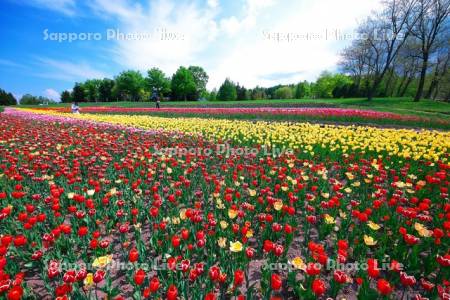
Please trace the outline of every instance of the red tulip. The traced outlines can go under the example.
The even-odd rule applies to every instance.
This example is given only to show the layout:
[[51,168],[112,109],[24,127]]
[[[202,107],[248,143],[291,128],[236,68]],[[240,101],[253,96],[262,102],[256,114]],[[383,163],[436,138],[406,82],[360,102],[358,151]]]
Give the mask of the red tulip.
[[181,263],[181,268],[182,272],[187,272],[189,269],[190,265],[190,261],[188,260],[182,260]]
[[42,259],[43,253],[41,250],[36,250],[32,255],[32,257],[31,255],[32,260],[39,260],[41,257]]
[[292,226],[288,224],[285,224],[284,226],[284,230],[286,234],[292,234],[293,230]]
[[413,235],[410,234],[406,234],[403,236],[405,241],[408,245],[414,245],[418,243],[421,240]]
[[85,269],[80,269],[76,274],[76,279],[77,281],[81,281],[85,279],[87,276],[87,270]]
[[11,289],[10,289],[7,295],[7,299],[10,300],[19,300],[21,299],[23,294],[23,290],[21,286],[15,286]]
[[346,283],[348,279],[347,274],[344,272],[340,270],[336,270],[333,275],[334,280],[338,283],[341,284]]
[[449,267],[450,265],[450,254],[447,254],[443,256],[439,255],[436,258],[436,260],[441,266],[445,267]]
[[209,271],[209,273],[208,273],[211,280],[214,281],[218,280],[220,273],[220,268],[216,266],[212,266]]
[[377,278],[378,277],[380,273],[380,268],[379,270],[377,260],[371,258],[369,259],[368,260],[368,267],[367,272],[369,276],[373,278]]
[[150,282],[149,287],[151,292],[154,293],[159,289],[160,283],[159,279],[157,277],[153,277]]
[[94,273],[93,278],[94,283],[99,283],[104,279],[105,275],[105,271],[103,270],[98,270]]
[[178,248],[180,245],[181,240],[179,236],[175,235],[174,235],[171,240],[172,245],[174,248]]
[[415,285],[416,281],[415,277],[410,275],[408,275],[404,272],[400,272],[400,277],[401,283],[405,286],[411,286]]
[[124,234],[128,232],[129,231],[129,227],[128,224],[121,224],[119,227],[119,232]]
[[14,246],[16,247],[20,247],[26,245],[27,241],[27,238],[23,235],[19,235],[14,238]]
[[81,237],[82,236],[84,236],[88,234],[88,228],[84,226],[82,227],[80,227],[78,231],[78,235]]
[[265,252],[271,252],[273,250],[274,246],[275,245],[271,242],[273,241],[267,240],[265,240],[264,243],[263,248]]
[[311,224],[315,224],[317,221],[317,217],[312,215],[310,215],[306,216],[306,218],[307,222]]
[[390,284],[387,280],[383,279],[379,279],[377,282],[377,286],[378,292],[382,295],[386,295],[390,294],[393,290],[392,286]]
[[344,240],[339,240],[337,244],[338,248],[343,250],[347,250],[348,248],[348,242]]
[[98,246],[98,240],[96,239],[92,239],[90,242],[89,247],[92,249],[96,249]]
[[75,282],[76,277],[75,279],[76,274],[74,270],[69,270],[64,274],[63,279],[63,281],[66,283],[70,284],[74,282]]
[[321,271],[321,267],[315,263],[308,263],[306,267],[306,273],[310,276],[312,276],[319,275]]
[[250,247],[246,248],[246,252],[245,250],[247,258],[251,259],[252,258],[254,257],[255,251],[253,248]]
[[276,244],[273,249],[273,251],[276,256],[280,256],[282,255],[284,251],[284,247],[282,245],[278,244]]
[[60,274],[59,269],[59,267],[49,267],[47,271],[47,276],[48,274],[49,279],[51,279],[55,277]]
[[395,260],[392,260],[390,265],[390,269],[395,272],[400,272],[402,269],[402,264]]
[[10,235],[5,235],[0,238],[1,244],[3,246],[8,247],[13,240],[13,237]]
[[209,292],[211,293],[206,294],[204,300],[215,300],[217,299],[214,293],[213,292]]
[[175,285],[170,285],[167,291],[167,300],[176,300],[178,295],[178,291]]
[[142,285],[145,279],[146,275],[145,271],[141,269],[138,269],[134,276],[134,281],[136,285]]
[[313,293],[317,296],[319,296],[325,293],[326,289],[326,287],[323,281],[319,279],[314,279],[314,280],[312,283],[312,289]]
[[100,243],[100,247],[104,249],[108,247],[110,243],[108,240],[102,240]]
[[137,261],[139,257],[139,253],[137,249],[136,248],[132,248],[130,251],[128,256],[129,262],[133,263]]
[[423,278],[420,281],[421,285],[426,291],[430,291],[434,289],[435,285],[431,282],[428,281]]
[[241,285],[244,281],[244,273],[243,271],[238,269],[234,273],[234,286],[236,287]]
[[181,234],[181,236],[183,240],[187,240],[189,237],[189,231],[186,229],[182,229]]
[[276,290],[275,291],[279,290],[282,286],[282,281],[281,277],[277,274],[272,274],[271,279],[271,286],[272,290]]

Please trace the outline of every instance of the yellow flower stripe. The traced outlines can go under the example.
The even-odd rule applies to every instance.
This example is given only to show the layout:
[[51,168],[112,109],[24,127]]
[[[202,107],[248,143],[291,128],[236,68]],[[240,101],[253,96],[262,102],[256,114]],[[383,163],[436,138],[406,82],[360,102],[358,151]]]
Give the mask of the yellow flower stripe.
[[241,144],[251,144],[255,143],[270,146],[285,147],[302,150],[311,154],[320,149],[328,149],[332,152],[339,151],[350,154],[356,151],[374,152],[384,156],[396,156],[402,158],[411,158],[415,160],[423,159],[433,161],[441,159],[446,163],[450,144],[450,132],[443,132],[432,130],[395,129],[385,128],[379,128],[364,126],[349,126],[323,125],[304,123],[272,122],[257,122],[233,120],[193,118],[170,118],[140,115],[94,114],[71,114],[58,112],[50,110],[44,110],[23,109],[35,113],[68,117],[72,118],[117,124],[139,128],[157,130],[178,131],[186,133],[201,134],[206,137],[217,140],[232,140]]

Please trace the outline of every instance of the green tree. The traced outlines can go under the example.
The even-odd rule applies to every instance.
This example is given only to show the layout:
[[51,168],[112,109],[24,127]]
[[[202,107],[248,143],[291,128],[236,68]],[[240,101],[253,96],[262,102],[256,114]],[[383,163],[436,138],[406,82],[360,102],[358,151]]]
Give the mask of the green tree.
[[13,94],[12,93],[8,93],[8,105],[17,105],[17,100]]
[[17,103],[17,101],[15,97],[10,93],[9,93],[2,89],[0,89],[0,105],[6,106],[9,105],[16,105]]
[[190,71],[194,79],[195,84],[196,88],[196,98],[204,97],[205,96],[206,88],[207,83],[209,79],[209,77],[206,72],[202,67],[198,66],[189,66],[188,70]]
[[292,99],[293,95],[292,90],[290,87],[286,86],[278,88],[275,92],[275,99]]
[[20,100],[20,104],[23,105],[36,105],[41,104],[44,102],[38,97],[36,97],[30,94],[24,94]]
[[145,81],[142,75],[139,71],[128,70],[123,72],[118,75],[115,79],[114,93],[121,99],[119,100],[138,101],[143,100],[143,93]]
[[108,78],[104,78],[100,83],[98,88],[99,96],[99,101],[108,102],[113,101],[113,88],[115,83],[114,80]]
[[237,99],[237,95],[236,86],[228,77],[220,87],[218,92],[217,97],[218,100],[227,101],[232,101]]
[[335,86],[334,87],[333,79],[332,81],[333,75],[329,72],[325,72],[327,71],[321,73],[314,86],[314,96],[317,98],[332,98],[332,92]]
[[248,90],[243,86],[239,85],[239,82],[236,86],[237,98],[237,100],[248,100],[250,97]]
[[217,99],[217,90],[214,88],[208,95],[207,99],[209,100],[207,101],[216,101]]
[[61,93],[61,102],[64,103],[68,103],[72,101],[71,93],[69,91],[65,90]]
[[172,78],[171,84],[172,96],[172,100],[184,99],[184,101],[189,100],[196,100],[196,86],[194,78],[191,72],[187,68],[180,66]]
[[251,94],[251,99],[254,100],[266,99],[267,97],[266,93],[266,89],[258,86],[251,90],[250,96]]
[[295,92],[294,97],[296,99],[301,99],[310,96],[310,86],[308,82],[307,81],[303,81],[303,82],[298,83],[295,88]]
[[72,91],[72,100],[75,102],[84,102],[85,100],[85,91],[82,83],[75,83],[75,85]]
[[84,87],[86,95],[86,98],[88,102],[98,102],[100,98],[99,88],[101,84],[101,80],[99,79],[89,79],[91,80],[87,80],[84,84]]
[[170,93],[171,89],[170,84],[171,86],[170,79],[166,77],[165,73],[161,70],[157,68],[153,68],[148,71],[146,79],[146,83],[149,91],[150,91],[150,94],[155,88],[159,93],[160,95],[164,96],[168,96]]
[[[314,86],[314,96],[318,98],[331,98],[338,94],[342,96],[342,92],[336,93],[337,90],[342,91],[344,86],[351,84],[353,80],[349,76],[341,74],[333,74],[329,72],[323,72],[320,76],[316,82]],[[333,95],[333,91],[335,91],[335,95]]]

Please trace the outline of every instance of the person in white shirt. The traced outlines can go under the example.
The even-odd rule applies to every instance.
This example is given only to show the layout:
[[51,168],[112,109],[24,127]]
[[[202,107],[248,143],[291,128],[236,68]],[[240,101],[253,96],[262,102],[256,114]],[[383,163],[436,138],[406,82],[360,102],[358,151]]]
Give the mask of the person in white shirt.
[[77,114],[79,114],[80,113],[78,104],[79,103],[75,102],[73,103],[72,103],[71,107],[72,113]]

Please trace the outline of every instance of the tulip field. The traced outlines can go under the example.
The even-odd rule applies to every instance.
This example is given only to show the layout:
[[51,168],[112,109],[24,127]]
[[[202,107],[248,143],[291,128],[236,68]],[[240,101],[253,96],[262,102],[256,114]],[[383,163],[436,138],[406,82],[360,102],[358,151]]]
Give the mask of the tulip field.
[[[279,121],[295,121],[326,122],[346,124],[352,123],[366,125],[401,126],[450,130],[450,119],[444,115],[446,114],[428,116],[409,115],[364,109],[341,108],[325,106],[323,107],[298,107],[293,106],[281,107],[175,107],[171,107],[168,102],[163,108],[144,107],[126,107],[104,106],[90,106],[81,108],[84,113],[105,114],[143,114],[167,117],[175,116],[182,117],[207,117],[212,118],[233,119]],[[52,107],[50,111],[70,113],[69,107]],[[48,108],[37,107],[36,109],[42,111],[48,111]],[[272,105],[284,103],[271,102]]]
[[[37,108],[5,108],[0,117],[0,299],[326,299],[450,299],[450,204],[449,200],[450,160],[450,132],[446,130],[388,128],[367,126],[204,118],[182,115],[187,109],[166,108],[172,117],[142,114],[131,109],[95,108],[82,110],[82,114],[70,114],[65,109]],[[344,110],[287,109],[275,112],[267,108],[258,108],[260,114],[336,114],[343,118],[352,114],[362,118],[420,120],[390,113]],[[225,115],[235,113],[232,108],[202,110],[197,107],[195,114]],[[238,113],[256,113],[250,109]]]

